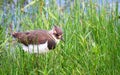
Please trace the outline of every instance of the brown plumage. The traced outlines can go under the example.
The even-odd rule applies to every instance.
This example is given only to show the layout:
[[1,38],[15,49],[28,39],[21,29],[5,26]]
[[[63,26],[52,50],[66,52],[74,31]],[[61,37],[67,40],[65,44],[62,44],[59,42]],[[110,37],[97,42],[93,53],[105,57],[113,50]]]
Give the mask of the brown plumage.
[[[48,42],[48,45],[49,49],[55,48],[56,43],[55,42],[51,35],[46,31],[44,30],[33,30],[35,31],[25,32],[16,32],[11,35],[15,38],[17,38],[18,42],[19,42],[27,46],[29,45],[27,44],[42,44],[46,42],[47,40]],[[50,43],[52,43],[52,46],[49,44]]]
[[56,41],[61,39],[62,41],[62,35],[63,33],[61,28],[57,26],[53,26],[55,27],[50,31],[44,30],[35,30],[27,32],[16,32],[12,33],[12,36],[17,39],[18,42],[24,44],[26,46],[31,45],[29,44],[33,45],[37,45],[44,44],[46,42],[48,42],[47,46],[49,50],[52,49],[54,49],[58,41]]

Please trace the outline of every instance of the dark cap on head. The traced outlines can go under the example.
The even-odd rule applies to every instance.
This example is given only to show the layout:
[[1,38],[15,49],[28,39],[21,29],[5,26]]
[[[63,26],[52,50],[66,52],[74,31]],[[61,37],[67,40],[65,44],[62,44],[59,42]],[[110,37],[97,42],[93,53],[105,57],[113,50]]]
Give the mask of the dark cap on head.
[[62,28],[60,28],[60,27],[55,25],[54,28],[54,29],[58,35],[62,35],[63,33]]

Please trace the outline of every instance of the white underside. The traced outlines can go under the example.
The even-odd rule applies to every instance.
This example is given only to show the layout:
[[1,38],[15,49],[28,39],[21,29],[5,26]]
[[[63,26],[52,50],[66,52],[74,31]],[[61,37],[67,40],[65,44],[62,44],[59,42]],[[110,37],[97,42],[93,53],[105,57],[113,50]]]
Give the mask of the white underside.
[[33,45],[31,44],[27,46],[23,45],[23,50],[30,53],[45,53],[49,51],[48,47],[47,46],[48,42],[47,41],[43,44],[37,45]]
[[[30,53],[45,53],[49,51],[48,46],[47,48],[48,44],[48,42],[47,40],[44,44],[36,45],[31,44],[27,46],[23,45],[23,50]],[[61,41],[60,40],[55,38],[56,37],[52,35],[52,36],[57,44]]]

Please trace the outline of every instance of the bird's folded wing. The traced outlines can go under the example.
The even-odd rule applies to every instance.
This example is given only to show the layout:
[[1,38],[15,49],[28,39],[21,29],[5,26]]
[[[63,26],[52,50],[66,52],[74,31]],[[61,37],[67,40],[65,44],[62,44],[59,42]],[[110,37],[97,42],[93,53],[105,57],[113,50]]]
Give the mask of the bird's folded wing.
[[39,31],[33,31],[29,32],[17,32],[13,34],[13,37],[17,38],[18,42],[25,44],[23,45],[34,44],[40,44],[44,43],[48,40],[47,36],[48,38],[47,32]]

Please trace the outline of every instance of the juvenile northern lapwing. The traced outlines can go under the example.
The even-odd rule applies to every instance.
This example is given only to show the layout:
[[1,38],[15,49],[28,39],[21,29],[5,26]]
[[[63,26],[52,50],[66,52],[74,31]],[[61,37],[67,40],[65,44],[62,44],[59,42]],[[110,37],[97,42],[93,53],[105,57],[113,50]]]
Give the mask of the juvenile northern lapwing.
[[50,50],[54,49],[61,39],[62,41],[63,39],[63,33],[62,29],[58,26],[54,26],[52,29],[52,30],[49,31],[45,30],[35,30],[27,32],[16,32],[12,33],[12,36],[17,39],[18,42],[22,44],[23,50],[28,52],[31,53],[44,53],[49,51]]

